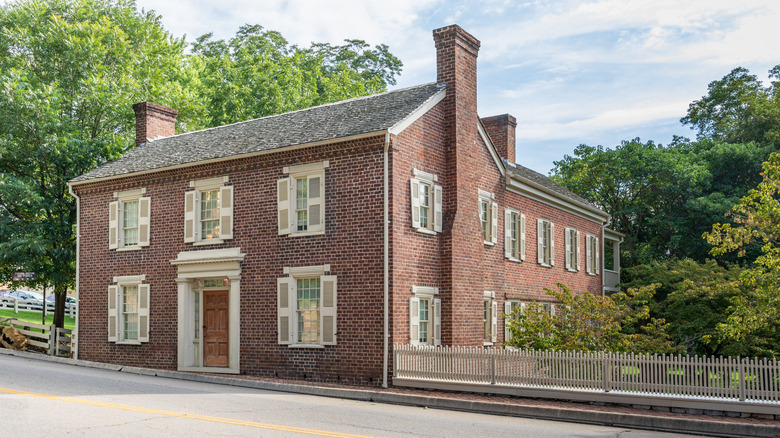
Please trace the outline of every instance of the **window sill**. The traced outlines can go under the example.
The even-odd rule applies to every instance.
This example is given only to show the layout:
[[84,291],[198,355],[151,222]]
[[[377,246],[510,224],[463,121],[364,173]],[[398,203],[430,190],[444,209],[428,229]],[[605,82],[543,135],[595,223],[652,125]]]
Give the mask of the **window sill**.
[[513,257],[508,257],[507,260],[512,262],[521,263],[524,261],[522,259],[518,259]]
[[538,263],[541,267],[550,268],[554,267],[553,266],[548,264],[542,263]]
[[127,246],[119,248],[116,249],[117,252],[124,251],[133,251],[142,249],[144,247],[137,245],[129,245],[131,246]]
[[416,231],[420,233],[430,235],[434,235],[434,237],[437,233],[434,231],[430,230],[426,228],[415,228]]
[[289,237],[299,237],[316,236],[320,236],[325,235],[325,231],[317,231],[315,232],[299,232],[291,233],[290,232]]
[[224,240],[220,239],[207,239],[205,240],[200,240],[193,243],[193,246],[196,246],[211,245],[224,243]]
[[600,274],[597,273],[588,273],[588,275],[596,277]]
[[322,349],[326,348],[322,345],[318,344],[291,344],[287,347],[292,348],[301,348],[318,349]]
[[483,346],[492,346],[495,344],[492,342],[483,342]]
[[119,345],[140,345],[143,343],[136,341],[117,341],[116,344]]
[[494,246],[495,244],[495,243],[488,241],[483,241],[484,245],[490,246]]
[[574,273],[580,272],[576,269],[566,268],[566,271]]

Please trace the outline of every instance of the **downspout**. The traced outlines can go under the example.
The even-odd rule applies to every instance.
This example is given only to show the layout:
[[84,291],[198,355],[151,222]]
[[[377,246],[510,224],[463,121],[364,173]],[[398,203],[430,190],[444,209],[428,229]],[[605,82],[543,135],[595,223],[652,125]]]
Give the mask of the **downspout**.
[[76,277],[75,281],[76,297],[76,316],[74,334],[75,342],[73,342],[73,358],[78,360],[79,334],[79,327],[80,313],[79,309],[80,305],[79,297],[80,261],[80,199],[73,190],[71,185],[68,183],[68,192],[76,199]]
[[390,222],[389,215],[389,199],[388,154],[390,142],[390,132],[385,133],[384,160],[384,337],[383,346],[384,350],[383,365],[383,373],[382,388],[388,388],[388,382],[389,329],[389,226]]
[[605,291],[605,281],[604,270],[606,253],[605,252],[605,230],[611,223],[611,216],[608,216],[606,220],[603,224],[601,230],[600,244],[601,248],[601,257],[599,258],[600,264],[600,274],[602,285],[602,296],[606,296]]

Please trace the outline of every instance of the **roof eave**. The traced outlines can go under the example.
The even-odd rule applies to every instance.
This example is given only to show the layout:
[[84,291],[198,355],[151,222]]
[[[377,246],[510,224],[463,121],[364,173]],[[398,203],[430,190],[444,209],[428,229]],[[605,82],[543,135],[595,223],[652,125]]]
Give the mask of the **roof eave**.
[[528,179],[509,172],[509,176],[507,179],[507,187],[519,193],[541,202],[567,211],[587,219],[604,223],[609,219],[609,215],[605,212],[595,207],[565,197],[551,190]]

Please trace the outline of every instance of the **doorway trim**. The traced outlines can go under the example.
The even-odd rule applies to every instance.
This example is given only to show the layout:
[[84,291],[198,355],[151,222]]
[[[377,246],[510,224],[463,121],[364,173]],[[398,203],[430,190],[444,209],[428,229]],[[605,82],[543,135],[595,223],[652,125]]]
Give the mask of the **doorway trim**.
[[[188,371],[233,374],[240,373],[240,347],[240,295],[241,263],[246,255],[240,252],[240,247],[210,250],[188,251],[180,252],[175,260],[170,263],[177,267],[178,304],[177,345],[178,371]],[[203,367],[202,329],[195,324],[201,325],[203,320],[202,297],[202,285],[205,280],[220,280],[228,283],[229,297],[229,350],[228,355],[229,363],[228,367]]]

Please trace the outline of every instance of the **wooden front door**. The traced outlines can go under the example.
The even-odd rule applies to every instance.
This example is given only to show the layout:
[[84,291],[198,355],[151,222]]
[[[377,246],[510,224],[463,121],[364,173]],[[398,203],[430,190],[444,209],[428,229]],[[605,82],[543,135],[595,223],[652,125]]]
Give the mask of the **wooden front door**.
[[229,297],[229,291],[225,290],[219,291],[203,291],[204,307],[204,316],[203,335],[204,341],[203,362],[204,366],[211,367],[225,367],[229,366],[229,359],[228,355],[229,343],[229,331],[228,327],[229,317],[228,307]]

